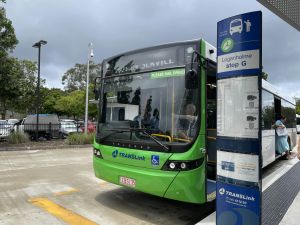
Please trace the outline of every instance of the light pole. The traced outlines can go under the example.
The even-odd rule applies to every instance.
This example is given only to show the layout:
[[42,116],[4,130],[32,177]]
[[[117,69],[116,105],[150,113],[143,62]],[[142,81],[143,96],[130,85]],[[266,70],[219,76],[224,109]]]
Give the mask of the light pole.
[[86,84],[86,95],[85,112],[85,131],[84,129],[85,134],[87,134],[88,122],[88,99],[89,83],[89,67],[90,59],[94,56],[93,51],[93,44],[91,43],[89,43],[88,48],[89,46],[88,57],[87,67]]
[[40,63],[41,47],[42,45],[46,45],[47,43],[48,42],[44,40],[40,40],[40,41],[36,43],[31,47],[38,48],[38,76],[37,89],[37,93],[36,110],[36,115],[37,113],[36,120],[36,141],[38,141],[38,132],[39,118],[39,114],[40,98]]

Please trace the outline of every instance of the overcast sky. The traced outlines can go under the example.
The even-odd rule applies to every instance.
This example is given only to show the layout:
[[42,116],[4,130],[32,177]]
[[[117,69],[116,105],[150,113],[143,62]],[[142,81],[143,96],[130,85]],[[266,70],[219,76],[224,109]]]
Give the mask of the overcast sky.
[[20,59],[37,60],[37,49],[32,48],[33,44],[42,39],[47,40],[48,44],[42,47],[41,76],[46,79],[48,87],[61,87],[61,75],[77,63],[86,63],[88,55],[88,42],[94,42],[94,59],[97,63],[115,54],[134,49],[172,42],[203,38],[212,44],[216,46],[217,21],[237,14],[259,10],[263,11],[263,63],[264,69],[269,75],[269,81],[280,89],[287,95],[291,97],[296,96],[300,97],[300,33],[272,13],[267,9],[254,0],[245,0],[241,1],[235,0],[212,0],[206,1],[200,0],[89,0],[8,0],[5,6],[8,18],[12,21],[19,43],[13,54]]

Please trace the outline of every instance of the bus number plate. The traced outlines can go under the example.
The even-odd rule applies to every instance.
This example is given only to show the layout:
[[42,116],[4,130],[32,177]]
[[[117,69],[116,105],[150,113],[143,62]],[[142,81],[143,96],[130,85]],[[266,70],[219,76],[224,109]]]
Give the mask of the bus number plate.
[[135,179],[125,177],[121,176],[120,176],[119,180],[120,184],[122,184],[126,186],[133,187],[135,187],[136,183]]

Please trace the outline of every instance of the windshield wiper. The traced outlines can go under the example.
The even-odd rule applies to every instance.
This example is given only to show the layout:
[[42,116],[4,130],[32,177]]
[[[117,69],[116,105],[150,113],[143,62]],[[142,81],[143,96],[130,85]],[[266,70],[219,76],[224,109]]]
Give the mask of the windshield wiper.
[[140,131],[144,134],[150,138],[155,142],[162,147],[167,151],[169,151],[169,148],[165,145],[162,143],[157,139],[147,132],[147,129],[143,128],[130,128],[131,131]]
[[113,132],[101,138],[100,137],[100,141],[104,141],[105,140],[111,136],[117,133],[131,132],[132,134],[132,131],[139,131],[146,135],[146,136],[150,138],[155,142],[162,147],[167,151],[169,151],[169,148],[154,137],[146,131],[148,130],[144,128],[116,128],[114,129],[109,129],[106,131],[113,131]]

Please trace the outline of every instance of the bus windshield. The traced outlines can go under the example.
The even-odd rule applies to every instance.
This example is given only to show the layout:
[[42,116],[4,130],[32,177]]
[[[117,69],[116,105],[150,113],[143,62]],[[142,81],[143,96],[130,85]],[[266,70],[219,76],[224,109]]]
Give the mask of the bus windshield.
[[103,85],[102,116],[101,114],[97,138],[101,141],[107,140],[111,140],[120,142],[125,141],[149,144],[154,144],[153,137],[166,145],[174,143],[183,145],[189,143],[195,138],[199,119],[199,112],[198,97],[199,89],[185,89],[185,68],[178,68],[153,72],[149,72],[131,75],[127,75],[104,78]]

